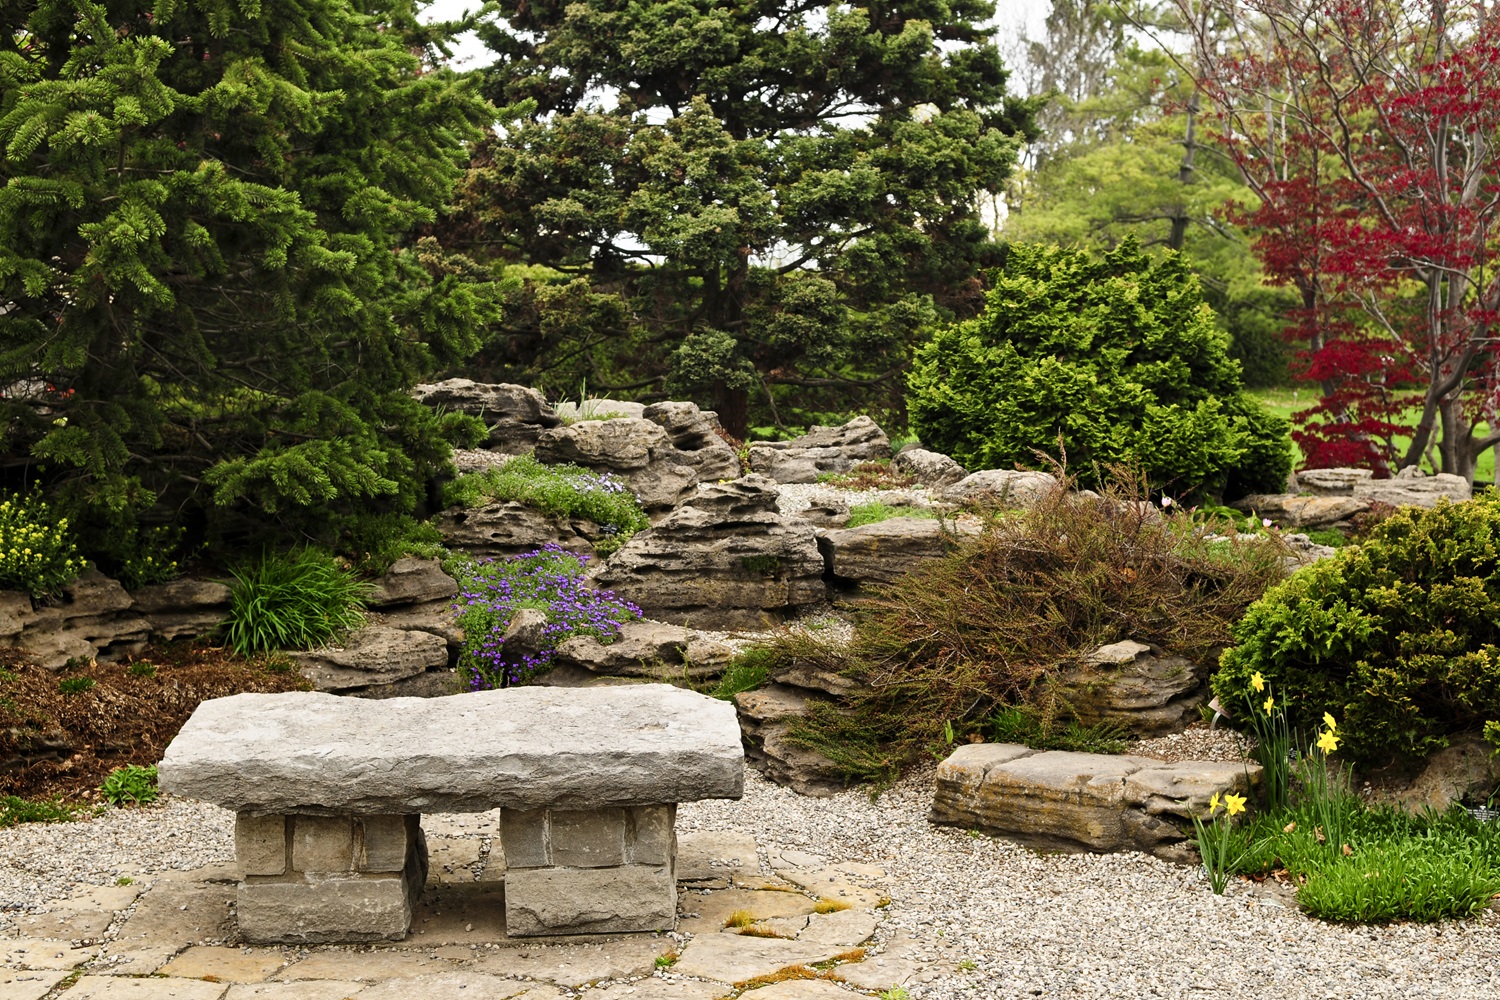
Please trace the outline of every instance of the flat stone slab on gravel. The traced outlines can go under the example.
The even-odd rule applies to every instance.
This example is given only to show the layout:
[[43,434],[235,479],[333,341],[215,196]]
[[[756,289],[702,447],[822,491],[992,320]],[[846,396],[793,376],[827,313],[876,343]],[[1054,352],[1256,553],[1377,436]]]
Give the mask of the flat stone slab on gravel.
[[827,980],[791,980],[756,989],[752,995],[754,1000],[850,1000],[866,995],[843,987]]
[[8,971],[20,969],[31,970],[69,970],[94,956],[97,949],[86,947],[75,947],[66,941],[22,938],[0,940],[0,967]]
[[755,840],[748,835],[729,832],[693,832],[678,834],[675,873],[679,883],[687,882],[704,887],[726,887],[741,876],[759,876],[759,865]]
[[629,983],[617,984],[606,988],[591,990],[586,994],[587,1000],[720,1000],[724,995],[724,989],[722,985],[690,980],[670,981],[652,978]]
[[312,693],[241,694],[202,703],[168,748],[159,770],[163,789],[241,811],[268,813],[307,812],[377,814],[552,808],[585,809],[740,797],[743,790],[743,754],[735,711],[731,704],[668,685],[647,684],[593,689],[513,688],[444,698],[367,700]]
[[207,982],[200,980],[155,977],[142,979],[111,976],[83,976],[65,994],[68,1000],[220,1000],[229,989],[228,984]]
[[359,994],[366,988],[367,984],[351,981],[320,980],[291,983],[274,983],[238,984],[231,986],[223,1000],[346,1000]]
[[438,974],[376,984],[358,993],[360,1000],[437,1000],[444,997],[459,1000],[566,1000],[566,995],[550,985],[518,981],[475,972],[464,971]]
[[497,976],[523,976],[575,989],[596,981],[649,975],[654,968],[657,957],[674,950],[673,940],[665,937],[651,937],[643,939],[630,939],[593,944],[487,949],[479,953],[473,968]]
[[39,1000],[69,974],[65,972],[53,971],[23,971],[0,968],[0,1000]]
[[220,946],[193,946],[178,955],[158,971],[161,975],[193,979],[209,979],[229,983],[256,983],[264,981],[287,964],[287,957],[278,949],[226,947]]
[[332,950],[314,953],[284,969],[272,978],[279,981],[334,979],[356,981],[376,981],[390,979],[407,979],[411,977],[458,971],[459,967],[450,961],[432,957],[422,951],[410,950],[381,949],[372,951]]

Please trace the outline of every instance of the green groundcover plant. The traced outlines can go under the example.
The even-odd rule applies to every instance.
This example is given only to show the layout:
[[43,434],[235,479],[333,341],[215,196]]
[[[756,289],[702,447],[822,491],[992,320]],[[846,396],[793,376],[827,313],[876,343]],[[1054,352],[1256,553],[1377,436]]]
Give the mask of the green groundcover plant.
[[100,786],[100,796],[113,805],[144,805],[156,801],[159,795],[157,766],[127,765],[113,769]]
[[1231,710],[1254,701],[1256,677],[1283,692],[1291,729],[1309,731],[1325,711],[1342,720],[1341,737],[1354,764],[1384,764],[1397,757],[1420,758],[1447,745],[1450,737],[1463,732],[1496,732],[1500,713],[1500,494],[1491,487],[1470,502],[1400,510],[1373,528],[1364,542],[1300,571],[1255,602],[1233,629],[1234,646],[1224,652],[1213,690]]
[[224,623],[226,645],[242,655],[285,649],[305,649],[323,645],[341,633],[363,624],[363,597],[368,588],[347,567],[325,551],[309,547],[289,552],[267,553],[252,563],[232,570],[230,612]]
[[447,485],[444,492],[445,503],[451,506],[473,507],[492,502],[519,502],[557,517],[586,519],[600,525],[606,537],[595,544],[595,551],[604,556],[615,551],[636,532],[650,526],[637,498],[626,485],[609,473],[598,473],[572,464],[546,465],[529,456],[518,456],[500,467],[462,476]]

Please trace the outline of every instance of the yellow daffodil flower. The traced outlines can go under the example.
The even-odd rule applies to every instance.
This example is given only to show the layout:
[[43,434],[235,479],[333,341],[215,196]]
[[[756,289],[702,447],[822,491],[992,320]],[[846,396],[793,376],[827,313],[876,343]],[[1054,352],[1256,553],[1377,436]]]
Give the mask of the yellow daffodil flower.
[[1331,733],[1332,732],[1336,731],[1336,722],[1330,713],[1326,712],[1323,715],[1323,720]]
[[1333,753],[1338,749],[1339,739],[1332,731],[1325,731],[1321,733],[1317,742],[1317,746],[1326,753]]
[[1263,675],[1258,671],[1253,673],[1250,679],[1250,686],[1254,692],[1259,693],[1264,690],[1265,684]]
[[1220,804],[1220,794],[1216,791],[1212,796],[1209,803],[1211,815],[1217,810]]
[[1272,696],[1268,696],[1263,704],[1264,710],[1268,716],[1270,716],[1274,707],[1274,699]]
[[1232,817],[1244,812],[1246,797],[1228,793],[1225,797],[1225,803],[1227,815]]

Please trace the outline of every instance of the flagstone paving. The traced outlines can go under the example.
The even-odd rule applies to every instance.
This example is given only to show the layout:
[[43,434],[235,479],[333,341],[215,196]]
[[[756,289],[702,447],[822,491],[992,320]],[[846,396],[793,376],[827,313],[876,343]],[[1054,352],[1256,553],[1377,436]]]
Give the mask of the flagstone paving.
[[763,854],[748,835],[721,832],[685,833],[679,838],[679,926],[675,933],[518,939],[507,938],[503,917],[503,863],[493,815],[424,816],[431,860],[429,880],[406,940],[379,946],[251,947],[240,942],[234,916],[237,871],[227,866],[144,874],[127,885],[81,888],[77,895],[23,916],[0,942],[0,1000],[414,1000],[427,997],[459,997],[469,1000],[721,1000],[754,988],[754,1000],[822,1000],[869,995],[892,988],[913,970],[904,959],[868,954],[864,947],[877,935],[885,902],[885,871],[870,865],[835,862],[797,851]]

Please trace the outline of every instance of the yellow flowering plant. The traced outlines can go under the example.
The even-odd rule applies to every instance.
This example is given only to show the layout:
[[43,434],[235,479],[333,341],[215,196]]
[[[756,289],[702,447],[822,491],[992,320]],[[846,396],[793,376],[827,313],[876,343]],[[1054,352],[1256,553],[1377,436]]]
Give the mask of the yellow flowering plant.
[[[1234,817],[1246,812],[1246,797],[1232,793],[1222,795],[1216,791],[1210,798],[1207,819],[1194,816],[1193,820],[1200,857],[1214,893],[1221,896],[1226,889],[1231,871],[1239,864],[1239,857],[1231,858],[1232,826]],[[1223,815],[1218,815],[1222,803]]]
[[67,519],[55,517],[49,505],[36,493],[10,496],[0,500],[0,589],[23,591],[36,598],[55,593],[78,577],[88,564],[77,552]]

